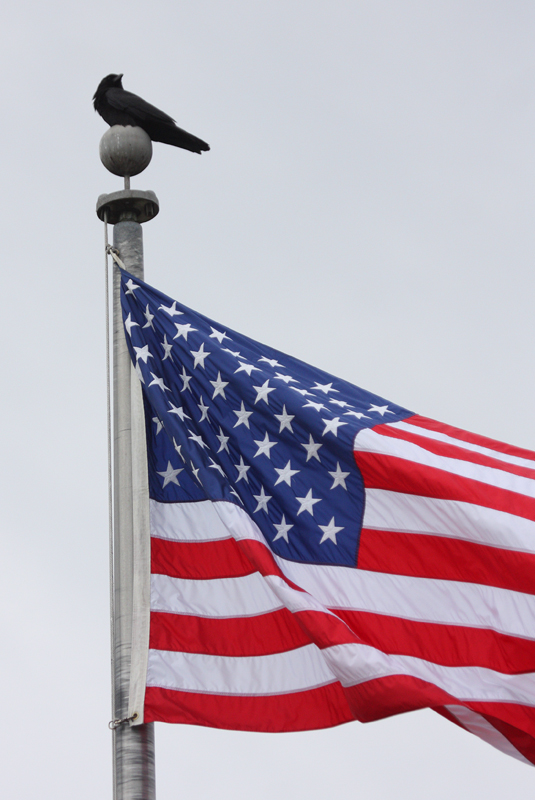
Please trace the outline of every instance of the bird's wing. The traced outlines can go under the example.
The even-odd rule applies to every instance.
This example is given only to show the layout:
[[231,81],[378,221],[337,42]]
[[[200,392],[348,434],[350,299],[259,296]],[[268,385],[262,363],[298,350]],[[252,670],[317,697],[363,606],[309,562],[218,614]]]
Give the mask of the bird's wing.
[[112,88],[106,91],[106,98],[110,106],[120,111],[126,112],[139,119],[140,122],[156,121],[173,124],[176,121],[162,111],[133,93],[124,90],[119,88]]

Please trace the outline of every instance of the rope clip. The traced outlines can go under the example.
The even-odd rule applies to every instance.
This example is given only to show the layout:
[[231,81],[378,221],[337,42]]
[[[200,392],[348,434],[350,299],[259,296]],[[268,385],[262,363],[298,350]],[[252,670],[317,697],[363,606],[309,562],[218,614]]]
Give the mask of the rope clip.
[[130,723],[134,721],[138,718],[138,714],[136,711],[132,716],[125,718],[121,719],[117,719],[111,720],[108,724],[108,728],[111,730],[115,730],[125,723]]

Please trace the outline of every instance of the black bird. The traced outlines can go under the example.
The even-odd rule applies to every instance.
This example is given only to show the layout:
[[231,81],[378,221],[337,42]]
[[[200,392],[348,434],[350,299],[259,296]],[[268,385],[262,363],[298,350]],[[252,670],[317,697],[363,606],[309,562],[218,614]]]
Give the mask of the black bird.
[[95,109],[109,125],[136,126],[142,128],[149,136],[151,140],[176,146],[196,153],[211,150],[207,143],[182,129],[177,126],[172,118],[157,108],[136,95],[123,89],[121,80],[123,75],[110,74],[101,81],[93,98],[93,104]]

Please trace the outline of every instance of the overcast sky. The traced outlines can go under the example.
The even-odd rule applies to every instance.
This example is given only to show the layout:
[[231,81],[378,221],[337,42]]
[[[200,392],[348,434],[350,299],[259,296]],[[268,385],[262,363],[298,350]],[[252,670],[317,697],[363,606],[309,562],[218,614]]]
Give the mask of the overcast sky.
[[[11,798],[111,798],[110,710],[103,229],[94,212],[98,195],[122,186],[99,162],[98,143],[107,126],[92,110],[91,97],[104,74],[123,71],[125,86],[174,116],[178,124],[209,142],[213,150],[200,156],[156,143],[152,164],[131,185],[157,192],[161,215],[144,226],[146,279],[164,292],[227,326],[332,372],[415,412],[535,450],[534,406],[535,5],[526,1],[386,0],[168,0],[73,3],[60,0],[5,3],[0,22],[2,169],[2,418],[0,580],[2,795]],[[366,725],[354,723],[323,732],[260,735],[156,724],[157,791],[159,800],[364,797],[368,800],[534,797],[535,770],[509,758],[429,710]]]

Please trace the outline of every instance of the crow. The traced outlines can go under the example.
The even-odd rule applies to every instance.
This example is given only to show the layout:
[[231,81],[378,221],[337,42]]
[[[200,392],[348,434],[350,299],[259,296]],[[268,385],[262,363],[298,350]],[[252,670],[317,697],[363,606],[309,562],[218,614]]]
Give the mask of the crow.
[[177,126],[172,118],[140,97],[123,89],[122,82],[123,75],[110,74],[101,81],[93,97],[93,104],[95,109],[109,125],[136,126],[142,128],[149,136],[152,141],[160,142],[176,146],[197,153],[210,150],[209,145],[205,142]]

